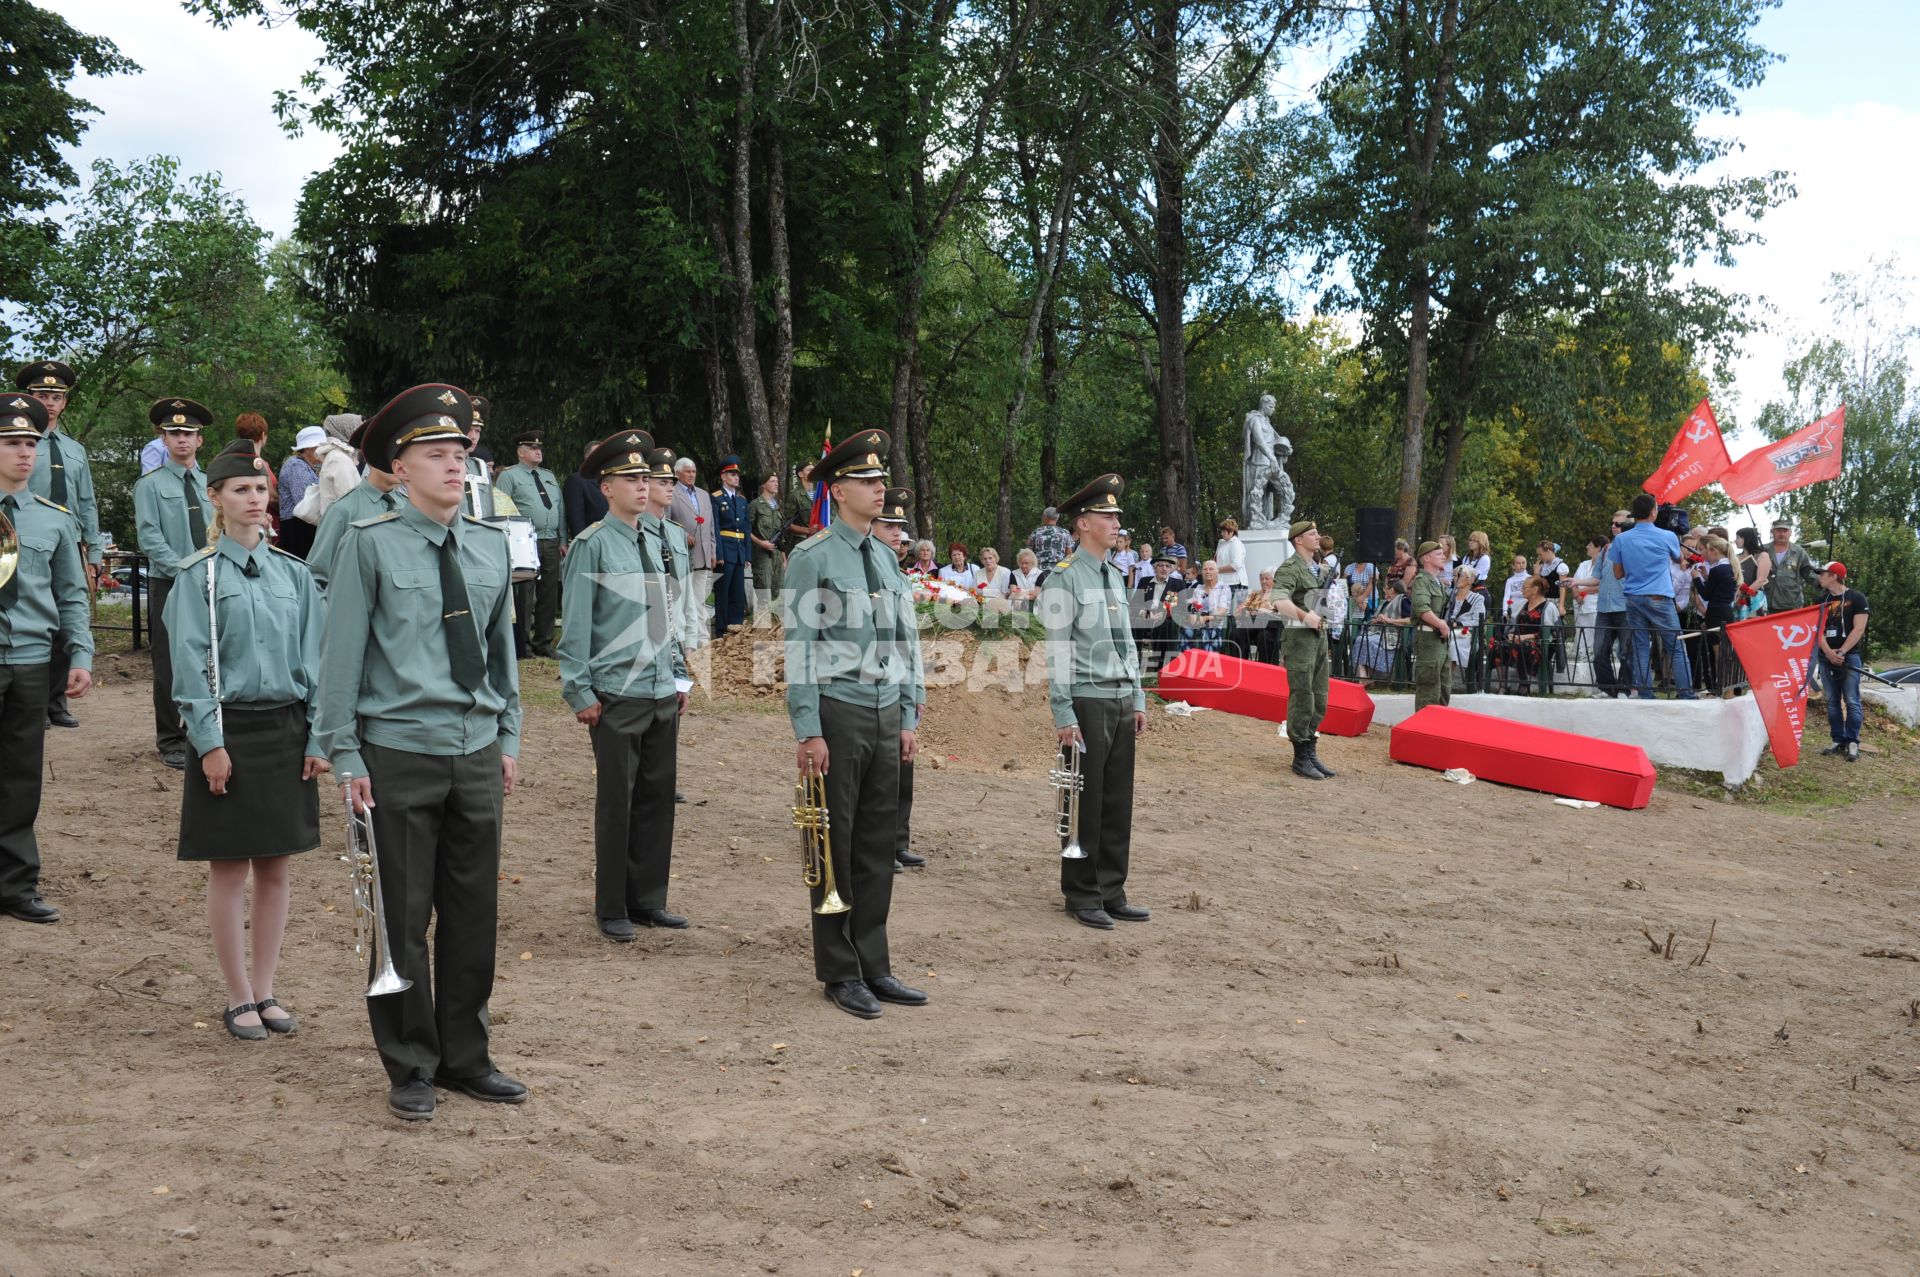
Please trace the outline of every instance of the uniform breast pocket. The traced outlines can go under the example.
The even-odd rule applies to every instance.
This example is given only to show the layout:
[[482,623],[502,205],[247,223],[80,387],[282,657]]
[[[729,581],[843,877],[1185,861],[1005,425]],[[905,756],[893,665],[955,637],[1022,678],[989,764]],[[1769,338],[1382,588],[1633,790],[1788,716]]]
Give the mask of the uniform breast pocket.
[[57,538],[21,535],[19,539],[19,551],[18,572],[23,581],[44,582],[51,580],[51,562],[58,544]]
[[491,616],[505,586],[506,577],[496,570],[475,568],[465,572],[464,576],[473,608],[483,627]]
[[383,574],[383,591],[386,595],[385,605],[403,620],[416,625],[439,625],[441,612],[437,572],[430,569],[391,570]]

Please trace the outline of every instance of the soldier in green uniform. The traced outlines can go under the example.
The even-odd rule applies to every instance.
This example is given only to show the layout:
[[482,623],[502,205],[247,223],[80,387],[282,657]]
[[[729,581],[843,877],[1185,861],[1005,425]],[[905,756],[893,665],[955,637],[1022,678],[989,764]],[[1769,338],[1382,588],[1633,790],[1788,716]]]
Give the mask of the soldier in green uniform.
[[149,409],[149,420],[159,428],[168,455],[161,467],[142,476],[134,485],[133,494],[139,549],[146,558],[153,679],[152,695],[157,747],[166,766],[183,770],[186,764],[186,738],[173,696],[172,647],[165,629],[166,602],[182,560],[205,547],[213,510],[206,494],[205,477],[195,458],[212,415],[206,407],[190,399],[168,398],[156,401]]
[[564,611],[559,653],[563,697],[590,733],[595,765],[596,914],[602,935],[619,943],[633,942],[636,926],[683,928],[687,919],[666,910],[673,837],[678,722],[691,687],[669,604],[661,546],[640,523],[650,492],[650,435],[630,428],[590,448],[580,472],[597,483],[608,502],[609,515],[583,529],[570,546],[565,568]]
[[[316,585],[324,591],[327,585],[334,556],[348,529],[360,520],[398,509],[405,501],[405,494],[392,474],[369,462],[366,473],[361,482],[333,503],[322,517],[306,559]],[[349,441],[354,448],[363,450],[367,426],[364,421],[355,431]]]
[[[906,615],[913,616],[912,589],[902,565],[913,541],[909,532],[909,508],[915,499],[912,489],[889,486],[886,490],[882,510],[874,525],[874,535],[894,550],[894,565],[905,593]],[[926,858],[912,851],[910,826],[913,795],[914,763],[907,759],[900,766],[899,806],[894,856],[896,869],[925,868]],[[919,702],[903,709],[903,718],[909,719],[916,733],[924,719],[927,707],[923,695]]]
[[527,635],[527,647],[535,657],[551,657],[561,588],[561,562],[566,549],[562,533],[563,491],[555,476],[541,465],[544,443],[539,431],[520,434],[515,440],[519,463],[500,471],[494,482],[501,495],[511,500],[521,515],[533,522],[538,549],[539,573],[536,579],[514,585],[515,612]]
[[[788,702],[801,776],[824,775],[833,879],[848,912],[811,915],[815,972],[829,1001],[850,1014],[869,1020],[882,1014],[881,1001],[917,1007],[929,999],[892,975],[886,927],[892,895],[900,763],[913,761],[918,740],[907,714],[925,699],[923,675],[904,580],[890,564],[895,552],[871,534],[885,499],[889,437],[883,430],[855,432],[819,463],[836,508],[833,522],[797,546],[790,556],[782,601]],[[811,889],[812,905],[820,905],[825,885]]]
[[50,672],[56,638],[72,654],[62,691],[77,699],[90,689],[92,653],[86,578],[75,520],[70,511],[30,491],[29,484],[48,414],[38,400],[16,393],[0,401],[0,514],[17,540],[18,557],[0,588],[0,910],[23,921],[46,924],[59,920],[59,910],[41,900],[39,889],[40,860],[34,828],[41,800]]
[[468,455],[465,462],[465,496],[463,512],[476,518],[492,521],[496,516],[491,459],[491,453],[481,442],[490,409],[489,401],[483,396],[472,395],[473,416],[468,428]]
[[1420,568],[1412,588],[1413,621],[1418,628],[1414,649],[1416,710],[1432,704],[1445,705],[1450,702],[1451,678],[1450,633],[1446,620],[1449,590],[1444,574],[1446,551],[1437,541],[1423,541],[1418,548],[1417,557]]
[[785,557],[780,545],[786,522],[781,507],[778,475],[770,475],[763,480],[758,495],[750,504],[751,570],[753,583],[754,607],[756,616],[771,606],[778,597],[783,583]]
[[[487,1005],[494,979],[502,799],[516,784],[521,715],[508,586],[510,571],[505,535],[495,526],[462,515],[469,399],[458,388],[431,383],[399,393],[370,420],[363,444],[371,462],[394,474],[408,489],[401,509],[353,524],[333,560],[322,654],[316,735],[355,811],[370,811],[393,964],[411,988],[366,999],[374,1037],[391,1084],[389,1111],[406,1120],[430,1120],[436,1107],[435,1084],[487,1101],[519,1103],[527,1088],[496,1071],[489,1055]],[[434,955],[430,971],[426,936],[436,912]]]
[[[304,562],[267,541],[270,471],[248,440],[237,439],[207,466],[208,491],[215,505],[213,545],[183,560],[165,617],[173,651],[174,693],[196,764],[186,770],[182,793],[177,859],[208,863],[207,912],[216,957],[228,990],[222,1017],[230,1036],[252,1042],[297,1030],[297,1020],[275,997],[275,978],[289,913],[289,858],[320,845],[317,776],[326,765],[312,733],[320,652],[321,608],[319,595]],[[251,964],[245,948],[249,931],[254,945]],[[245,905],[252,877],[251,919]]]
[[1078,753],[1081,779],[1077,830],[1084,857],[1061,857],[1061,886],[1067,912],[1083,925],[1111,931],[1116,921],[1145,922],[1151,911],[1127,901],[1136,739],[1147,730],[1147,718],[1137,650],[1131,638],[1126,583],[1107,557],[1119,537],[1123,477],[1107,473],[1058,504],[1058,513],[1078,544],[1046,577],[1036,606],[1045,628],[1051,707],[1063,767],[1071,765],[1071,750]]
[[650,480],[648,504],[639,521],[644,533],[650,537],[664,565],[668,586],[669,608],[683,656],[696,650],[707,641],[708,632],[700,617],[698,603],[693,597],[691,572],[692,546],[684,530],[668,516],[676,481],[672,468],[677,457],[671,448],[656,447],[647,454]]
[[1316,562],[1319,546],[1318,528],[1311,520],[1292,523],[1289,533],[1294,553],[1275,570],[1273,595],[1283,626],[1281,649],[1289,687],[1287,733],[1294,750],[1293,773],[1306,779],[1319,780],[1336,775],[1317,759],[1317,731],[1326,711],[1330,672],[1328,637],[1321,608],[1328,583]]
[[[91,592],[104,554],[96,494],[87,451],[80,443],[60,430],[59,423],[76,380],[71,366],[57,360],[40,360],[23,365],[15,374],[15,385],[44,406],[48,423],[41,440],[29,486],[33,493],[73,512]],[[69,666],[63,638],[56,636],[49,678],[48,723],[69,729],[79,725],[68,704],[65,687]]]

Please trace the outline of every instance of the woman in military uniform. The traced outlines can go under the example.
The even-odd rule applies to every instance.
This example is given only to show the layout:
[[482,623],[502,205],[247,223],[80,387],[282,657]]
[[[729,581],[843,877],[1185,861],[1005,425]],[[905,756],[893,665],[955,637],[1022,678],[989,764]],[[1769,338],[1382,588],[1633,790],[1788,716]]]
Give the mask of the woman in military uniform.
[[[207,467],[208,493],[215,507],[209,547],[184,559],[167,603],[166,630],[172,649],[173,692],[193,755],[183,783],[178,859],[209,862],[208,915],[216,955],[229,992],[224,1024],[234,1037],[252,1041],[295,1030],[298,1022],[275,1000],[274,981],[288,916],[290,857],[319,845],[317,775],[326,766],[312,735],[322,619],[318,593],[303,561],[272,546],[266,537],[271,497],[267,465],[245,440],[236,440]],[[247,961],[245,903],[249,873],[253,878],[252,962]]]

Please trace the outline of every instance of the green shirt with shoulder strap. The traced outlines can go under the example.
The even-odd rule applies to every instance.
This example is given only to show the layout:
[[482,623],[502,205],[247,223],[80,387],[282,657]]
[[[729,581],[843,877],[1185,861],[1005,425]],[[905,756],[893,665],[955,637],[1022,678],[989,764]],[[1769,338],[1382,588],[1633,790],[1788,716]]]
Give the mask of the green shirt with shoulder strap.
[[212,527],[214,510],[207,494],[204,472],[196,465],[190,471],[169,458],[161,467],[142,476],[133,486],[138,549],[148,560],[148,570],[152,576],[169,580],[177,574],[181,560],[206,547],[194,544],[188,511],[187,484],[193,485],[206,527]]
[[359,484],[334,502],[322,517],[306,559],[307,564],[316,583],[323,591],[327,586],[333,559],[348,529],[356,522],[395,510],[408,499],[403,488],[383,493],[364,477]]
[[72,668],[91,670],[94,645],[90,629],[89,599],[82,566],[75,520],[69,510],[24,490],[16,494],[0,495],[0,510],[12,509],[7,519],[13,524],[20,549],[10,603],[0,604],[0,665],[32,665],[51,661],[54,635],[62,636],[72,654]]
[[1145,700],[1136,644],[1132,640],[1126,588],[1120,572],[1094,555],[1075,550],[1046,576],[1037,606],[1046,629],[1051,708],[1056,728],[1077,725],[1072,702],[1077,698],[1129,700],[1134,711],[1145,711]]
[[[518,757],[521,712],[510,603],[510,566],[505,534],[493,525],[461,515],[449,529],[407,502],[398,511],[353,523],[333,561],[320,670],[316,735],[341,784],[368,774],[359,750],[362,742],[433,756],[465,756],[498,741],[505,756]],[[471,691],[455,680],[444,627],[448,622],[478,625],[487,676]],[[448,535],[454,535],[470,615],[442,620],[448,608],[440,588],[440,548]]]
[[[1287,599],[1302,612],[1319,612],[1326,587],[1318,570],[1297,551],[1288,557],[1274,572],[1274,593]],[[1282,616],[1282,624],[1288,630],[1305,630],[1309,628],[1295,618]],[[1319,634],[1324,638],[1327,630],[1323,624]]]
[[1420,635],[1440,642],[1441,636],[1420,618],[1427,612],[1431,612],[1438,620],[1445,621],[1448,607],[1448,588],[1431,572],[1423,569],[1417,573],[1411,592],[1413,621]]
[[[96,492],[86,447],[59,429],[58,424],[49,426],[39,445],[29,483],[30,491],[66,508],[76,521],[78,538],[87,561],[97,566],[102,560],[103,550]],[[55,496],[54,467],[59,467],[64,480],[65,500],[59,500]]]
[[688,677],[677,626],[665,589],[664,565],[651,542],[642,549],[643,530],[611,515],[580,531],[564,563],[562,632],[558,652],[563,698],[576,713],[598,703],[599,695],[655,700],[676,694],[677,680]]
[[[881,708],[906,700],[917,706],[925,699],[911,600],[903,575],[887,566],[898,558],[890,547],[840,519],[796,546],[790,557],[782,593],[788,709],[796,741],[822,735],[819,708],[822,696],[854,706]],[[866,565],[871,562],[880,597],[869,589]]]
[[563,507],[562,489],[551,472],[545,469],[516,464],[498,472],[494,487],[513,502],[519,514],[533,522],[537,539],[544,540],[560,538]]

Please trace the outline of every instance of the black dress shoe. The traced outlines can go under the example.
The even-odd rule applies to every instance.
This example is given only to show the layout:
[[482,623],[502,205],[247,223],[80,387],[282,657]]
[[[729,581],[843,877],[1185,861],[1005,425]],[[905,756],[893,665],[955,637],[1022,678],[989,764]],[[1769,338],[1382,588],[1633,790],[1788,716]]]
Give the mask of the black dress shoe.
[[495,1070],[474,1078],[462,1079],[443,1077],[437,1079],[439,1085],[481,1101],[514,1104],[524,1103],[528,1096],[528,1090],[525,1085]]
[[54,907],[47,904],[38,897],[34,896],[5,905],[5,912],[15,918],[28,922],[45,924],[57,921],[60,917],[59,911]]
[[881,1001],[909,1006],[922,1006],[928,1004],[929,998],[925,992],[906,986],[894,976],[888,975],[869,979],[864,982],[873,996]]
[[406,1121],[427,1121],[433,1118],[437,1104],[437,1098],[433,1085],[425,1079],[416,1078],[406,1083],[392,1087],[389,1094],[389,1111],[394,1116]]
[[1133,922],[1143,922],[1150,919],[1151,914],[1148,908],[1122,903],[1105,905],[1105,911],[1112,919]]
[[599,929],[604,936],[611,940],[622,943],[633,943],[637,934],[634,925],[628,918],[603,919],[599,920]]
[[50,710],[48,714],[48,721],[50,725],[64,728],[76,728],[80,725],[78,719],[69,712],[64,710]]
[[873,1019],[882,1016],[882,1008],[871,991],[862,980],[827,983],[824,987],[824,996],[842,1010],[863,1019]]
[[164,765],[175,770],[184,770],[186,765],[186,755],[184,749],[162,751],[161,760]]
[[908,850],[896,850],[895,857],[897,865],[907,868],[924,868],[927,863],[927,858]]
[[1093,908],[1091,909],[1069,909],[1068,912],[1083,925],[1097,929],[1110,930],[1115,926],[1114,919],[1102,908]]
[[629,916],[633,924],[640,926],[676,929],[681,929],[689,926],[686,918],[663,909],[644,909]]

